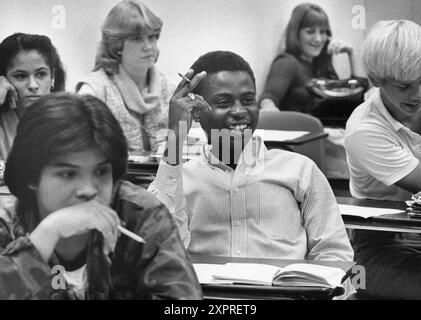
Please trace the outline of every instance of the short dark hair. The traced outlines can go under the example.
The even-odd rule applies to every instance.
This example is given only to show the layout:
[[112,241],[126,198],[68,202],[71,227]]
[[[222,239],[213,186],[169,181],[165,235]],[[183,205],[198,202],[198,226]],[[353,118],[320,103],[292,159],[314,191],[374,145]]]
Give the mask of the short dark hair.
[[94,96],[65,93],[53,93],[40,98],[27,108],[19,124],[12,148],[6,162],[6,166],[4,176],[5,182],[11,193],[19,199],[19,206],[24,209],[34,208],[35,202],[33,191],[28,188],[29,184],[38,184],[42,169],[55,157],[69,153],[87,150],[94,148],[99,148],[107,159],[111,162],[114,182],[120,179],[126,171],[128,155],[128,143],[118,122],[104,102]]
[[0,75],[6,76],[7,70],[10,66],[12,61],[16,56],[19,53],[23,51],[29,51],[34,50],[41,54],[50,68],[52,77],[54,77],[54,85],[51,90],[52,92],[65,91],[65,77],[66,77],[60,57],[56,49],[49,38],[43,35],[20,33],[15,33],[4,39],[0,44]]
[[[228,51],[213,51],[205,54],[201,56],[195,61],[191,67],[194,71],[194,75],[195,74],[205,71],[209,75],[223,71],[242,71],[248,73],[251,77],[253,81],[254,86],[256,87],[256,83],[254,74],[250,66],[242,57],[235,53]],[[200,94],[203,86],[202,82],[195,88],[194,93]]]

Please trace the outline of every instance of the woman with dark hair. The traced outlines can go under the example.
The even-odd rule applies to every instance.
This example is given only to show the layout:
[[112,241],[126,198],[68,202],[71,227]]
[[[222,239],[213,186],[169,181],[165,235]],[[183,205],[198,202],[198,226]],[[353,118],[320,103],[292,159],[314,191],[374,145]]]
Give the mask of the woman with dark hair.
[[0,44],[0,159],[5,160],[10,150],[16,132],[16,128],[23,111],[34,101],[40,97],[51,92],[61,91],[65,90],[65,73],[59,56],[55,47],[47,36],[21,33],[16,33],[3,40]]
[[169,102],[175,87],[155,65],[159,52],[157,45],[163,23],[145,4],[138,0],[123,0],[114,6],[109,13],[102,27],[102,38],[96,58],[94,70],[88,77],[77,84],[76,91],[82,94],[91,94],[104,101],[119,121],[128,140],[130,151],[155,151],[164,143],[167,131]]
[[259,107],[263,110],[288,110],[306,112],[311,98],[305,87],[306,83],[313,78],[339,79],[332,63],[332,54],[347,53],[350,61],[351,75],[354,75],[355,57],[352,45],[343,41],[331,39],[332,34],[327,13],[319,6],[308,2],[295,7],[288,23],[284,37],[285,41],[285,47],[284,52],[275,58],[269,72],[264,90],[259,100]]
[[[61,93],[48,95],[36,101],[25,113],[18,127],[17,134],[6,165],[5,181],[15,198],[2,199],[0,216],[0,299],[150,299],[154,298],[193,299],[201,298],[200,286],[180,240],[177,227],[167,209],[150,193],[121,179],[126,170],[128,154],[127,141],[118,122],[104,103],[95,97]],[[122,226],[143,239],[143,243],[120,233]]]

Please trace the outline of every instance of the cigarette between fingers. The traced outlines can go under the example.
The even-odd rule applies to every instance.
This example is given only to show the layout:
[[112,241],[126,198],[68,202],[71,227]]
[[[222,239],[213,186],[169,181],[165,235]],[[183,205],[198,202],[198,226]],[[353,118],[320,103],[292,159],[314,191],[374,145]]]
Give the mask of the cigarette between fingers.
[[144,239],[138,235],[118,225],[117,228],[122,234],[124,234],[130,238],[140,243],[146,243]]
[[177,74],[184,80],[189,83],[191,82],[191,80],[182,74],[180,73]]

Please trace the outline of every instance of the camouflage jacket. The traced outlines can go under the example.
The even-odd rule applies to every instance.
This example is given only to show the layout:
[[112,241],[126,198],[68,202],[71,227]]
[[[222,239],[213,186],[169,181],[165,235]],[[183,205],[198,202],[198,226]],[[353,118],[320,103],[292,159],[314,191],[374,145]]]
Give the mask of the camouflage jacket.
[[[91,232],[87,248],[87,258],[86,262],[89,287],[87,295],[88,299],[201,299],[202,293],[195,273],[179,237],[177,228],[169,212],[152,194],[128,182],[122,182],[111,207],[118,213],[126,228],[140,235],[147,243],[141,244],[123,235],[119,237],[114,254],[107,257],[102,253],[102,236],[96,231]],[[53,280],[52,267],[59,262],[54,254],[48,264],[44,262],[36,248],[31,243],[23,227],[15,210],[16,198],[3,199],[0,214],[0,299],[70,299],[75,296],[68,287],[64,289],[53,289]]]

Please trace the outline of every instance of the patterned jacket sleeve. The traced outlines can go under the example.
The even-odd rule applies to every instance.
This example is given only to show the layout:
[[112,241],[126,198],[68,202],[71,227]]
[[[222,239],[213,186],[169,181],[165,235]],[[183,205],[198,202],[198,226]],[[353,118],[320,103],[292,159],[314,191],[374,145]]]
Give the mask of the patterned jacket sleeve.
[[32,244],[27,236],[22,236],[13,240],[12,227],[4,218],[0,217],[0,300],[9,299],[48,299],[52,290],[51,284],[52,282],[52,274],[49,266],[45,263],[37,250]]
[[136,191],[135,197],[142,202],[140,207],[139,201],[127,201],[122,201],[118,212],[126,223],[126,227],[145,239],[146,244],[140,244],[127,237],[118,242],[123,247],[115,249],[117,254],[124,254],[125,265],[130,268],[137,284],[136,298],[149,299],[202,299],[202,293],[194,270],[187,254],[180,239],[177,227],[167,208],[163,205],[151,194],[145,190]]

